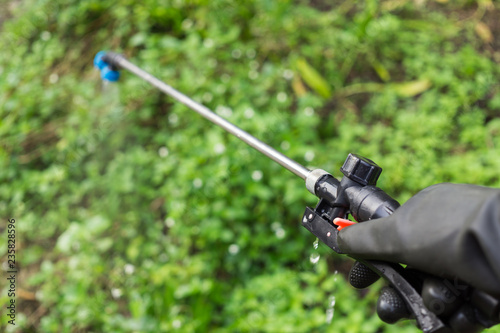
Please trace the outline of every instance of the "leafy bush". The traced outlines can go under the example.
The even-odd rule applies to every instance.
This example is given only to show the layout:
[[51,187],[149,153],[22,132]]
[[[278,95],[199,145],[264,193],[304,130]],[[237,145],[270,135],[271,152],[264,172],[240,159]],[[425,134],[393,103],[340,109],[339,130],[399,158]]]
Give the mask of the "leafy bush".
[[[350,151],[372,158],[385,169],[378,185],[403,202],[423,187],[445,181],[500,186],[500,112],[498,40],[493,39],[500,7],[489,1],[245,1],[207,0],[177,1],[65,1],[27,0],[3,5],[0,65],[0,139],[0,212],[5,221],[9,216],[18,220],[18,256],[21,272],[18,322],[14,330],[2,315],[1,327],[20,332],[250,332],[417,332],[412,323],[385,326],[373,312],[380,284],[360,293],[350,287],[344,278],[351,262],[320,246],[321,260],[314,266],[310,261],[314,238],[299,226],[304,206],[316,203],[301,181],[234,138],[127,72],[118,85],[104,85],[90,63],[99,49],[117,50],[145,69],[306,166],[336,171]],[[5,255],[6,247],[2,236],[0,254]],[[325,318],[334,309],[331,324]]]

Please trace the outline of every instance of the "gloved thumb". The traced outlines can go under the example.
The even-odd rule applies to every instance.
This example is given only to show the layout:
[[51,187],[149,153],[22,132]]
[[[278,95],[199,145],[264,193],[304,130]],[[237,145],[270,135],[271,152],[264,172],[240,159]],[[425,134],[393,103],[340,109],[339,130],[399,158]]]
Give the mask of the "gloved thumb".
[[356,258],[378,260],[406,264],[416,269],[435,275],[452,279],[457,278],[479,289],[496,296],[500,296],[500,255],[498,257],[500,240],[500,190],[472,185],[438,184],[421,191],[388,217],[356,224],[345,228],[340,231],[337,238],[338,245],[341,251]]

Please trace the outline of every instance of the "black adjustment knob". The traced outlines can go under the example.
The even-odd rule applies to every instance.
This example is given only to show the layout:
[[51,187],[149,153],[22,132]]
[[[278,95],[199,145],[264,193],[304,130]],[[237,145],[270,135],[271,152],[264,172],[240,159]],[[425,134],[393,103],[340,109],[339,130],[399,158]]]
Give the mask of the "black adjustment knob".
[[372,161],[359,155],[350,153],[347,158],[340,170],[346,177],[364,186],[369,185],[375,185],[382,171],[382,168]]

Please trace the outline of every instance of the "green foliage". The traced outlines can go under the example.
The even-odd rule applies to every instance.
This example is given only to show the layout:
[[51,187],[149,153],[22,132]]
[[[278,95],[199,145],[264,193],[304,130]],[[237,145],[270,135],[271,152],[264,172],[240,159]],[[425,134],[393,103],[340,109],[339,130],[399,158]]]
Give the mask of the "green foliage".
[[[495,35],[500,7],[487,1],[418,1],[231,1],[223,0],[161,1],[30,0],[7,2],[2,19],[0,66],[0,215],[18,220],[19,260],[23,275],[18,287],[35,297],[19,296],[18,332],[418,332],[411,322],[385,326],[373,312],[380,283],[364,293],[352,289],[344,279],[350,262],[320,246],[321,259],[315,266],[309,262],[314,238],[299,226],[304,206],[316,204],[301,181],[234,138],[126,72],[118,85],[103,85],[91,63],[99,49],[121,51],[135,63],[303,164],[336,172],[349,152],[357,152],[374,160],[385,169],[378,185],[403,202],[425,186],[444,181],[500,186],[500,104],[498,41],[488,40],[488,33]],[[325,322],[333,295],[336,299],[332,323]],[[5,236],[0,239],[0,254],[5,255]],[[3,315],[0,324],[13,331]]]

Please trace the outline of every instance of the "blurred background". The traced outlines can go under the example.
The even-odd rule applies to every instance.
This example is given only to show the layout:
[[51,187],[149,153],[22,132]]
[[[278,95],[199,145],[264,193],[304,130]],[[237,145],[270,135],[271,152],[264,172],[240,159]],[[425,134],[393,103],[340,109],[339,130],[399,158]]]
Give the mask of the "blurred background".
[[[100,49],[121,52],[138,65],[304,165],[327,170],[337,176],[347,154],[353,151],[376,161],[384,169],[378,185],[402,203],[423,188],[439,182],[455,182],[500,187],[500,38],[500,5],[497,1],[397,0],[379,1],[295,0],[194,0],[190,1],[70,0],[1,1],[0,7],[0,215],[0,257],[6,262],[6,218],[17,219],[18,293],[16,327],[7,324],[8,316],[0,317],[1,329],[13,332],[419,332],[410,321],[387,326],[377,318],[374,307],[382,282],[365,291],[354,290],[345,280],[353,260],[333,253],[299,225],[305,205],[314,206],[317,200],[305,188],[302,180],[127,72],[117,84],[103,84],[91,61]],[[7,303],[7,287],[2,278],[0,304]]]

